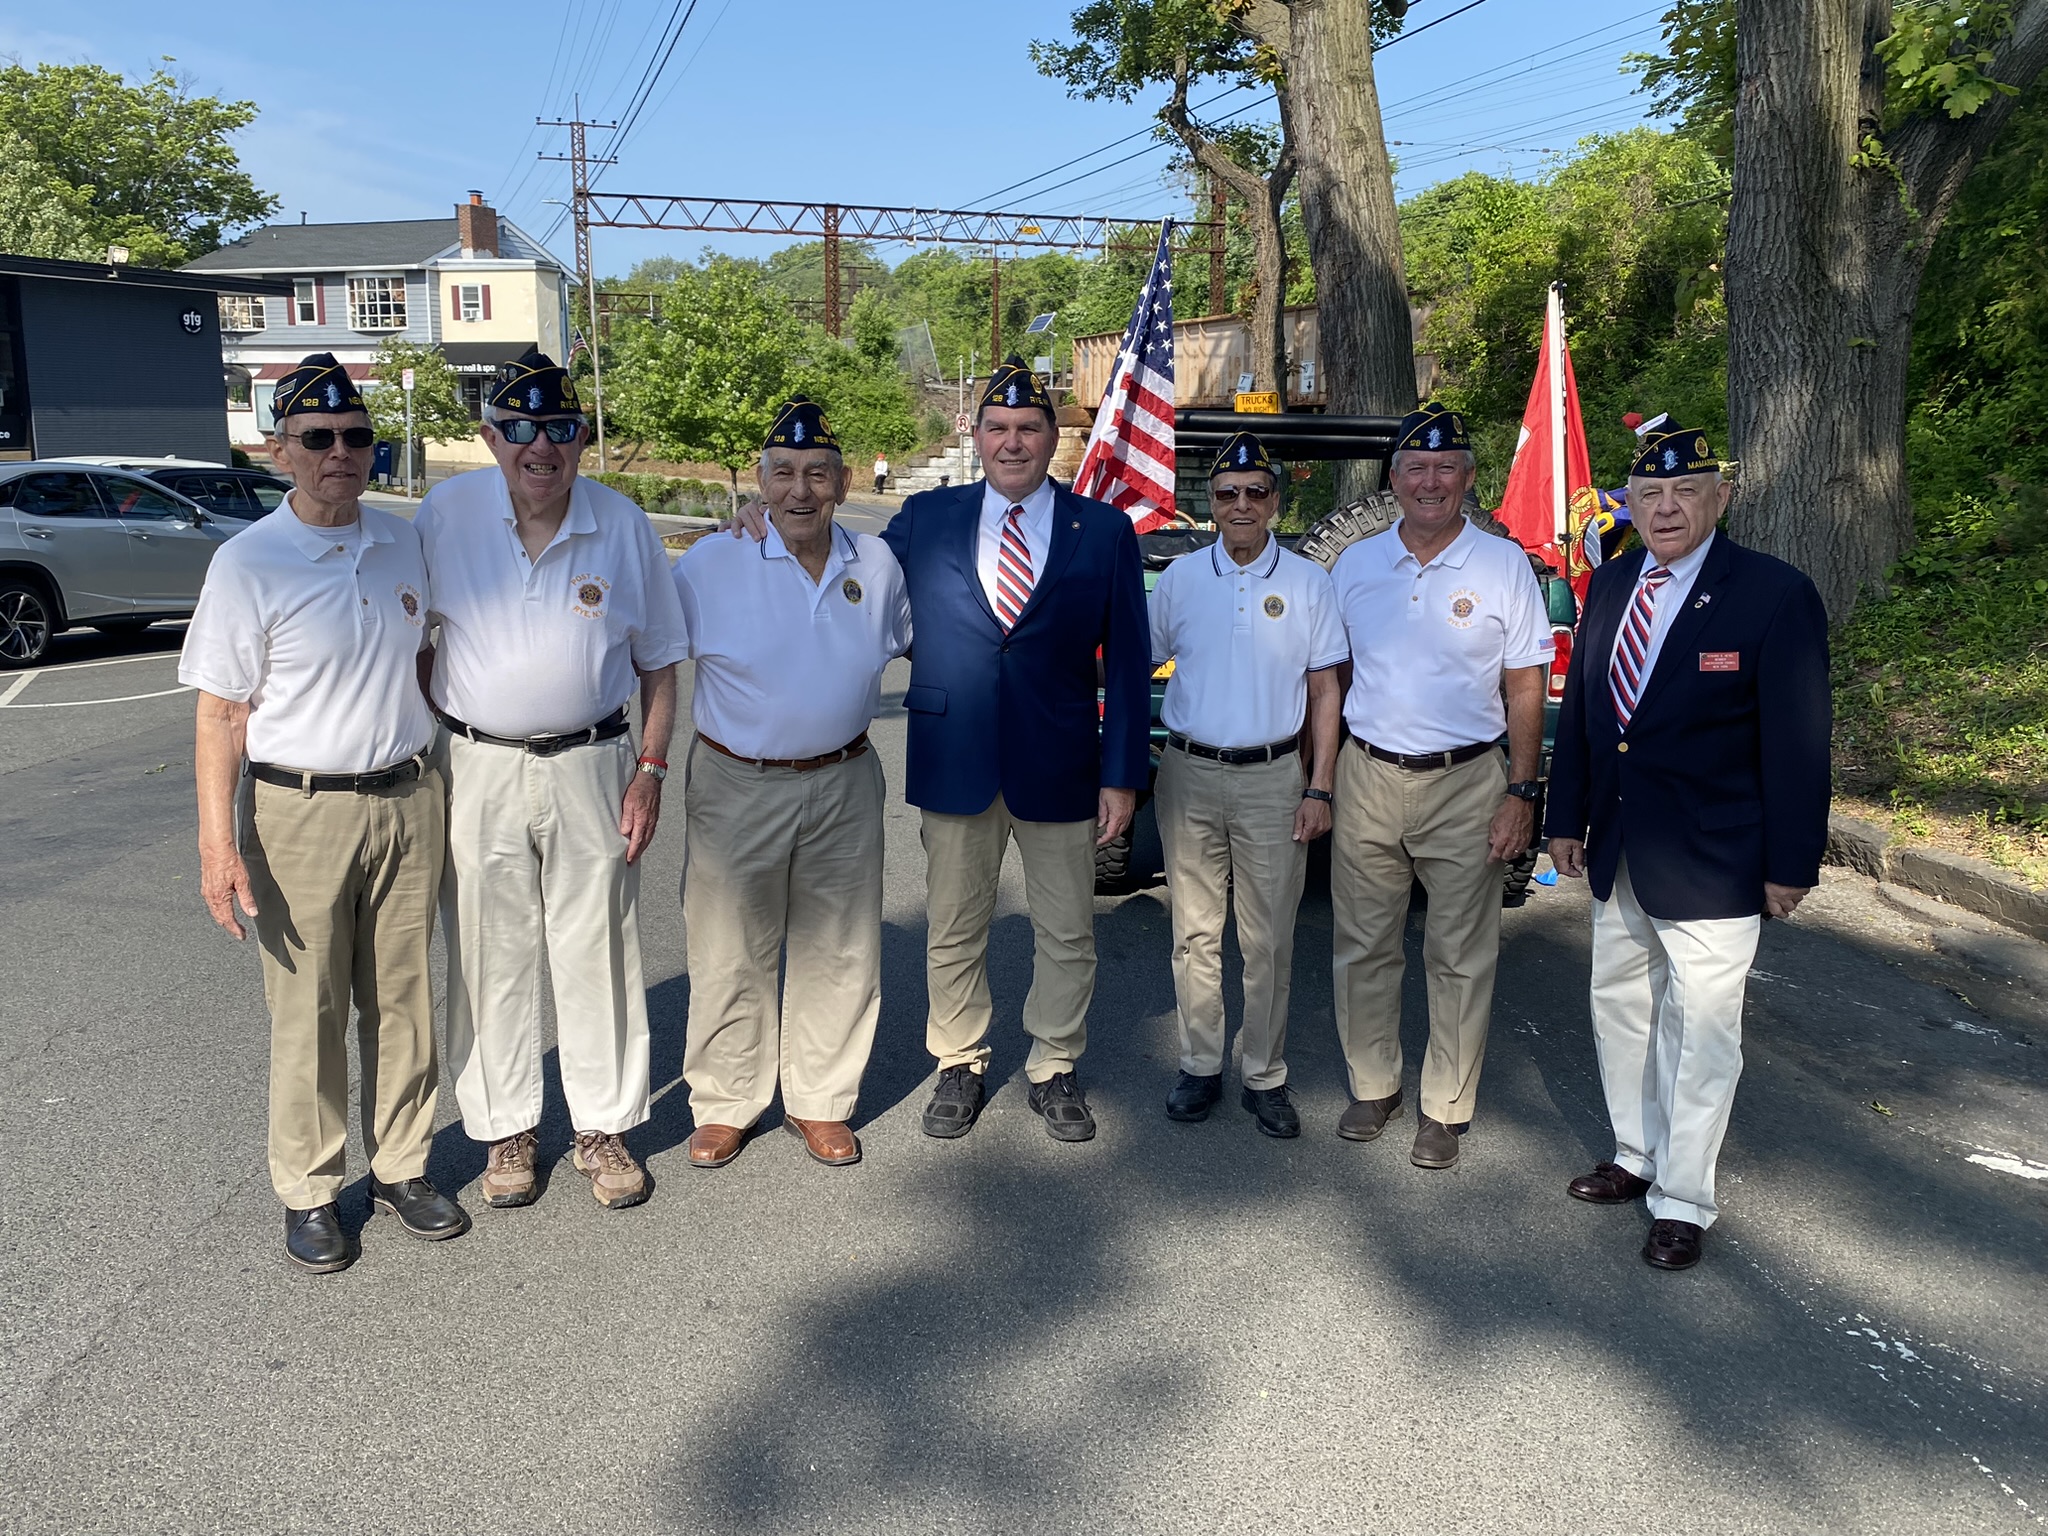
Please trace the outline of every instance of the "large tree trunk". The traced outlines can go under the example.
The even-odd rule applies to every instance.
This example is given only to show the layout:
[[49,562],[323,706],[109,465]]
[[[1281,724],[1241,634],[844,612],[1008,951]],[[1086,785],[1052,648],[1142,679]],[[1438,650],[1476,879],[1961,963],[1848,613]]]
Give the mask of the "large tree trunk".
[[[1244,12],[1244,24],[1279,56],[1285,77],[1281,111],[1297,159],[1303,220],[1316,281],[1321,359],[1332,414],[1404,415],[1416,402],[1413,341],[1397,210],[1373,69],[1372,4],[1365,0],[1260,0]],[[1338,464],[1338,496],[1341,503],[1376,488],[1376,465],[1355,460]]]
[[[1884,117],[1885,68],[1873,48],[1891,30],[1891,0],[1737,0],[1738,102],[1726,273],[1730,319],[1729,394],[1732,455],[1740,462],[1732,528],[1739,539],[1798,565],[1816,582],[1831,618],[1845,617],[1865,590],[1881,589],[1886,571],[1910,545],[1914,528],[1903,459],[1907,372],[1918,287],[1929,250],[1964,179],[2011,113],[2012,99],[2000,95],[1963,120],[1916,113],[1884,137],[1882,156],[1865,152]],[[1992,73],[2022,87],[2048,62],[2048,0],[2024,0]]]

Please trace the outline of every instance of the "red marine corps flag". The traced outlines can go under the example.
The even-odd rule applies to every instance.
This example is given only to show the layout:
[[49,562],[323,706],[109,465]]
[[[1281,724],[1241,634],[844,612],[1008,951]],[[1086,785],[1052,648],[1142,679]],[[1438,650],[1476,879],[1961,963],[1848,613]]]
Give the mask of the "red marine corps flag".
[[1521,544],[1568,578],[1581,597],[1589,570],[1578,550],[1578,535],[1586,519],[1596,511],[1589,456],[1569,350],[1564,337],[1561,284],[1552,283],[1547,303],[1544,342],[1498,518]]
[[1174,379],[1170,240],[1174,221],[1164,220],[1155,261],[1137,301],[1073,485],[1077,494],[1106,501],[1127,512],[1141,535],[1172,523],[1175,509]]

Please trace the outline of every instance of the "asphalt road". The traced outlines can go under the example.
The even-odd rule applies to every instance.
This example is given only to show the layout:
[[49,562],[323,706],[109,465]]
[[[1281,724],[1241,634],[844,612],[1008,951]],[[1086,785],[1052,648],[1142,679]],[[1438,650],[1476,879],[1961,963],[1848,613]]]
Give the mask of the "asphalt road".
[[[911,812],[889,807],[884,1016],[859,1121],[866,1161],[826,1171],[773,1124],[722,1172],[686,1166],[679,803],[648,859],[643,917],[655,1034],[655,1118],[633,1137],[659,1187],[644,1208],[603,1213],[566,1162],[569,1134],[553,1085],[542,1151],[559,1165],[538,1206],[476,1215],[467,1238],[430,1246],[369,1220],[358,1265],[334,1278],[290,1272],[263,1160],[266,1030],[257,954],[213,930],[197,897],[188,693],[174,691],[175,629],[122,643],[70,637],[37,675],[0,674],[0,1052],[0,1532],[1109,1532],[2010,1531],[2038,1528],[2048,1507],[2048,1114],[2048,951],[1957,913],[1835,874],[1793,923],[1768,926],[1750,995],[1748,1064],[1723,1165],[1725,1215],[1698,1270],[1661,1275],[1637,1259],[1647,1216],[1568,1201],[1562,1185],[1609,1150],[1585,1012],[1587,903],[1582,889],[1542,890],[1510,917],[1481,1110],[1454,1171],[1425,1173],[1406,1162],[1413,1113],[1368,1147],[1333,1135],[1345,1101],[1331,1023],[1327,889],[1312,889],[1300,921],[1291,1063],[1306,1134],[1265,1141],[1231,1099],[1206,1125],[1171,1125],[1159,1111],[1175,1065],[1166,904],[1158,885],[1097,905],[1102,968],[1083,1074],[1103,1130],[1088,1146],[1053,1145],[1023,1104],[1021,1002],[1031,946],[1014,861],[995,930],[996,1096],[964,1142],[922,1138],[922,865]],[[448,1123],[430,1169],[446,1189],[471,1184],[482,1152]],[[900,665],[876,737],[893,784],[901,784]],[[1409,1059],[1419,1055],[1423,998],[1411,962]],[[360,1181],[343,1196],[348,1220],[367,1215]]]

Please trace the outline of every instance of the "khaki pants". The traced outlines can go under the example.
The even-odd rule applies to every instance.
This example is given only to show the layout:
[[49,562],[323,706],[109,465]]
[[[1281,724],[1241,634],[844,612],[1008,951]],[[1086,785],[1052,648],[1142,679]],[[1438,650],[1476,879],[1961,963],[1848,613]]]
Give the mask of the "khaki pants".
[[1263,764],[1225,765],[1169,747],[1162,759],[1154,801],[1172,904],[1173,960],[1183,1071],[1198,1076],[1220,1076],[1224,1056],[1225,1020],[1222,987],[1222,940],[1227,911],[1234,908],[1243,962],[1242,1080],[1248,1088],[1270,1089],[1288,1079],[1284,1057],[1295,921],[1305,879],[1307,847],[1291,835],[1303,788],[1302,759],[1296,754]]
[[687,851],[683,893],[691,994],[684,1071],[697,1124],[753,1126],[781,1088],[786,1113],[804,1120],[845,1121],[852,1116],[873,1043],[880,1005],[880,932],[883,886],[883,774],[875,752],[810,771],[747,765],[693,742],[686,789]]
[[574,1130],[621,1133],[647,1120],[649,1099],[649,1035],[637,924],[638,864],[628,865],[618,817],[637,759],[630,735],[542,756],[444,733],[449,785],[449,854],[440,902],[449,964],[449,1053],[465,1129],[476,1140],[495,1141],[536,1127],[542,1112],[540,959],[544,945],[553,986],[559,1070]]
[[1615,1163],[1653,1183],[1646,1200],[1651,1216],[1711,1226],[1716,1218],[1715,1171],[1742,1066],[1741,1023],[1747,976],[1760,939],[1760,917],[1673,922],[1648,916],[1636,901],[1623,857],[1609,901],[1593,903],[1591,1010],[1600,1070],[1616,1141]]
[[1028,908],[1035,935],[1033,978],[1024,1006],[1022,1023],[1034,1041],[1026,1062],[1027,1078],[1035,1084],[1072,1070],[1086,1046],[1086,1013],[1092,998],[1096,963],[1093,921],[1095,822],[1032,822],[1013,818],[1000,794],[989,808],[975,817],[922,812],[922,838],[928,859],[928,1047],[942,1069],[964,1065],[981,1074],[991,1054],[985,1040],[993,1017],[985,956],[1004,853],[1013,836],[1022,858]]
[[272,1020],[269,1107],[269,1163],[274,1189],[288,1208],[306,1211],[335,1201],[344,1179],[348,1077],[346,1034],[352,999],[358,1019],[363,1138],[374,1177],[388,1183],[424,1176],[439,1087],[428,957],[445,837],[443,781],[431,767],[423,777],[382,791],[313,793],[252,781],[241,841],[257,907],[254,926],[262,949],[265,993]]
[[1449,1125],[1471,1120],[1487,1038],[1500,939],[1504,865],[1489,857],[1489,829],[1506,787],[1505,759],[1495,751],[1451,768],[1412,772],[1374,758],[1354,739],[1340,753],[1336,783],[1332,859],[1335,1010],[1353,1099],[1382,1099],[1401,1089],[1403,1064],[1400,1040],[1404,933],[1413,879],[1419,879],[1429,896],[1423,948],[1431,1031],[1420,1084],[1421,1113]]

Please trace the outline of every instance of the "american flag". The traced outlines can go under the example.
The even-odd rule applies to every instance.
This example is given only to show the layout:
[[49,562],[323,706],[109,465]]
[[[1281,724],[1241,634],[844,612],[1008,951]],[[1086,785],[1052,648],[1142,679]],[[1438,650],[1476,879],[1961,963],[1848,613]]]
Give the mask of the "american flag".
[[573,363],[578,354],[589,349],[588,345],[582,332],[578,329],[572,329],[572,339],[566,362]]
[[1117,358],[1113,376],[1100,405],[1074,487],[1076,493],[1106,501],[1126,511],[1141,534],[1172,523],[1175,509],[1174,388],[1171,249],[1172,219],[1162,224],[1155,260],[1138,299]]

